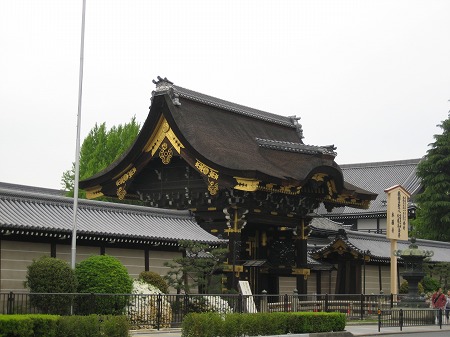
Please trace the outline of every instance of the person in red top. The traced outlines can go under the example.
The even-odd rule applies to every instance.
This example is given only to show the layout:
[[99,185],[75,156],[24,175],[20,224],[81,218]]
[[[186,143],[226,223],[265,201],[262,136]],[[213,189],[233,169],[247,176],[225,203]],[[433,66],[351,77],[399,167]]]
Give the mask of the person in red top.
[[[431,300],[431,304],[433,308],[438,309],[444,310],[447,302],[447,298],[446,297],[444,293],[443,295],[442,289],[440,286],[437,291],[433,294]],[[436,324],[438,324],[438,318],[439,313],[440,312],[436,311]]]

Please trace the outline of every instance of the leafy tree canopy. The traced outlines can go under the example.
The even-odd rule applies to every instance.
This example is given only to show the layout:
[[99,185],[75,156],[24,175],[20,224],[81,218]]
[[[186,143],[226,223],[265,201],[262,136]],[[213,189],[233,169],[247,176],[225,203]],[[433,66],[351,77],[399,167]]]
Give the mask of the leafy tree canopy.
[[[121,124],[114,126],[108,130],[105,122],[99,125],[95,124],[83,142],[80,151],[80,167],[79,176],[80,180],[88,178],[101,171],[111,164],[131,146],[135,140],[139,132],[140,126],[136,121],[134,116],[129,123]],[[61,181],[64,190],[69,191],[68,196],[73,196],[75,169],[75,163],[72,163],[72,169],[64,172]],[[79,196],[84,197],[83,192]]]
[[422,161],[418,164],[417,175],[421,178],[424,191],[418,195],[416,200],[418,205],[417,215],[416,219],[412,222],[415,227],[415,234],[419,237],[433,240],[446,241],[450,241],[450,113],[447,119],[437,126],[443,129],[443,134],[434,135],[435,142],[431,144],[431,147]]

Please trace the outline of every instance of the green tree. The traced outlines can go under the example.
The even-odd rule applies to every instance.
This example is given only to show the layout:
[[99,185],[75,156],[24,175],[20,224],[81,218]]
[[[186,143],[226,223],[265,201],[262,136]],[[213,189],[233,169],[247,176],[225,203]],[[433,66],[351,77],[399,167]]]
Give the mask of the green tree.
[[220,270],[228,249],[220,248],[213,248],[206,244],[202,244],[197,242],[183,240],[179,242],[180,250],[183,250],[183,257],[176,258],[171,262],[166,262],[164,265],[170,268],[169,272],[164,277],[168,285],[176,289],[179,294],[182,290],[189,294],[191,286],[198,286],[200,293],[209,293],[211,289],[214,274]]
[[143,280],[143,281],[156,287],[162,292],[167,294],[168,293],[169,293],[168,285],[163,277],[158,274],[158,273],[150,271],[144,271],[139,274],[139,275],[138,279]]
[[440,285],[444,290],[448,290],[450,285],[450,263],[446,262],[439,262],[437,263],[428,263],[424,264],[424,270],[427,275],[424,279],[424,286],[425,284],[425,279],[432,279],[432,281],[428,280],[430,284],[427,288],[428,291],[432,291],[436,290]]
[[79,312],[83,314],[89,313],[102,314],[120,314],[127,303],[127,297],[115,296],[112,294],[130,294],[132,290],[133,282],[127,270],[117,258],[106,255],[94,255],[76,265],[75,272],[78,282],[78,293],[108,294],[110,295],[98,296],[92,298],[85,296],[80,297],[77,303]]
[[[27,267],[27,271],[25,285],[29,289],[31,293],[75,293],[77,288],[77,283],[74,272],[71,268],[68,263],[60,259],[44,256],[35,261]],[[59,314],[69,314],[72,299],[71,296],[63,295],[36,295],[32,294],[30,298],[32,304],[44,313]]]
[[[114,126],[108,130],[105,123],[99,125],[95,124],[83,142],[80,151],[80,169],[79,176],[80,180],[88,178],[101,171],[111,164],[133,144],[139,132],[140,126],[136,121],[134,116],[129,123],[121,124]],[[72,168],[64,172],[61,179],[62,188],[67,191],[69,196],[73,196],[75,169],[75,163],[72,163]],[[84,192],[79,195],[84,198]]]
[[434,240],[445,241],[450,241],[450,112],[448,118],[437,126],[443,129],[443,134],[434,135],[435,142],[431,144],[431,147],[424,158],[419,164],[417,170],[417,176],[422,179],[423,192],[417,196],[416,201],[418,206],[416,219],[411,223],[415,226],[415,231],[418,237]]

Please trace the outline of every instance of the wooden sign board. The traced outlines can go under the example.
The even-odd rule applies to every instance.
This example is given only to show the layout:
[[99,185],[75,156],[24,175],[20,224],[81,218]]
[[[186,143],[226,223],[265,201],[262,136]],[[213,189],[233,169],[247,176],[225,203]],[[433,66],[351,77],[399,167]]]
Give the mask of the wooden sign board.
[[255,303],[252,294],[250,286],[248,281],[239,281],[239,288],[241,293],[244,297],[244,301],[246,310],[246,312],[251,313],[256,313],[257,311]]
[[395,240],[401,240],[408,241],[408,200],[410,195],[403,187],[399,185],[395,185],[385,190],[387,194],[387,214],[386,235],[388,239]]

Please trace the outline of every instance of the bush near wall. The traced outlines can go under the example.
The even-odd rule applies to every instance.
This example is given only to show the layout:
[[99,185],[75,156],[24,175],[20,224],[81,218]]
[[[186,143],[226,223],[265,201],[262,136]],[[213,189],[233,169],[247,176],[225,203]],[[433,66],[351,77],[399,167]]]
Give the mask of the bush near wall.
[[285,313],[281,312],[277,313],[232,314],[222,315],[215,313],[192,313],[187,315],[184,319],[182,325],[182,337],[216,337],[264,336],[271,335],[309,333],[341,331],[345,330],[345,315],[340,313],[313,313],[307,312]]
[[129,275],[127,270],[117,258],[106,255],[93,255],[77,264],[75,269],[75,273],[78,283],[78,287],[77,291],[80,293],[95,294],[106,294],[101,296],[91,297],[87,295],[77,297],[75,304],[75,312],[78,314],[84,314],[96,313],[104,315],[117,314],[121,314],[128,301],[128,296],[108,296],[107,294],[131,294],[133,281]]
[[62,336],[67,337],[98,337],[102,336],[115,337],[125,337],[129,336],[129,326],[126,317],[122,316],[99,316],[95,315],[87,316],[67,316],[45,315],[0,315],[0,337],[58,337]]

